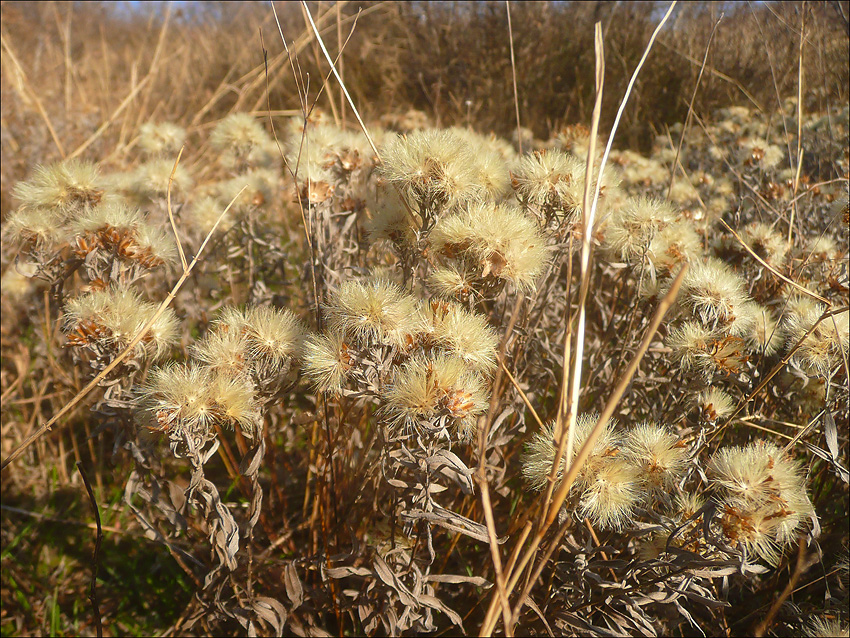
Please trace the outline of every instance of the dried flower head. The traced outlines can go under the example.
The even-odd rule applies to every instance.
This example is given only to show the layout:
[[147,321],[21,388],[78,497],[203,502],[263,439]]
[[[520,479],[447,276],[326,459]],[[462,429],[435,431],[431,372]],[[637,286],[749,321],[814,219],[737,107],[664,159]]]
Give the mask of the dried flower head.
[[748,332],[754,321],[751,311],[752,306],[747,303],[750,299],[745,290],[745,283],[741,276],[717,259],[711,258],[705,261],[697,261],[692,264],[684,278],[679,295],[679,304],[689,310],[707,327],[721,329],[730,334],[742,335]]
[[461,262],[465,270],[474,272],[481,281],[493,288],[508,281],[521,290],[533,290],[537,279],[545,267],[547,254],[545,239],[534,222],[515,208],[487,203],[476,203],[455,214],[443,218],[432,231],[430,238],[433,251],[443,260]]
[[[578,473],[570,492],[580,499],[579,515],[589,517],[594,524],[605,528],[620,529],[627,523],[634,508],[640,501],[644,493],[642,488],[638,469],[631,461],[629,455],[620,453],[621,444],[615,433],[616,421],[609,421],[602,430],[584,464]],[[523,474],[532,489],[541,490],[547,486],[559,443],[554,437],[555,422],[550,422],[534,435],[526,447],[523,457]],[[573,455],[575,459],[597,422],[598,414],[579,415],[575,426]],[[555,480],[559,485],[569,465],[563,455]]]
[[[159,304],[148,303],[132,288],[113,286],[106,289],[96,291],[71,299],[66,305],[64,311],[64,329],[67,335],[67,345],[94,348],[106,346],[113,351],[122,351],[158,310]],[[155,360],[161,358],[177,342],[179,322],[171,309],[167,309],[155,321],[146,335],[135,348],[134,356],[145,356]]]
[[752,349],[766,356],[770,356],[776,353],[785,343],[785,332],[770,310],[754,303],[751,311],[755,319],[751,332],[747,336],[747,341]]
[[605,241],[610,250],[620,255],[623,260],[629,263],[639,263],[643,256],[649,252],[651,243],[657,234],[675,221],[678,217],[674,209],[667,203],[662,200],[643,197],[628,199],[626,205],[613,213],[606,228]]
[[785,238],[770,225],[759,222],[752,222],[744,227],[740,234],[741,239],[758,255],[773,267],[781,267],[785,262],[788,249],[788,244]]
[[644,423],[628,431],[624,439],[624,453],[629,456],[632,464],[638,468],[641,478],[652,493],[657,494],[670,491],[681,476],[685,468],[689,453],[687,448],[681,440],[667,428],[653,423]]
[[[137,196],[150,199],[163,198],[167,196],[168,188],[174,166],[174,160],[169,158],[152,159],[142,164],[134,171],[130,189]],[[171,186],[172,196],[179,194],[185,196],[191,189],[193,182],[192,178],[182,162],[177,166]]]
[[261,306],[254,306],[243,310],[232,307],[225,307],[215,323],[215,331],[240,335],[245,347],[244,356],[249,360],[252,372],[264,379],[274,378],[288,371],[293,361],[301,359],[307,331],[301,321],[290,310]]
[[737,404],[733,397],[719,388],[712,386],[698,393],[695,403],[700,412],[701,419],[709,423],[713,423],[730,415],[734,412]]
[[390,183],[396,185],[420,213],[426,212],[436,217],[444,210],[452,209],[458,204],[478,199],[483,195],[483,188],[478,182],[479,175],[475,169],[475,157],[464,141],[448,131],[433,130],[429,131],[415,131],[406,136],[397,136],[389,140],[382,150],[384,161],[380,174]]
[[811,638],[850,638],[850,625],[836,617],[831,618],[824,616],[812,620],[805,630],[805,635]]
[[152,371],[148,381],[141,391],[143,410],[141,414],[150,429],[167,433],[171,437],[186,437],[203,440],[211,437],[215,426],[239,427],[245,435],[252,436],[260,422],[260,411],[254,397],[254,390],[251,382],[243,377],[229,377],[215,374],[208,368],[193,364],[172,364]]
[[743,371],[748,358],[746,354],[744,341],[737,336],[724,334],[719,331],[709,329],[699,322],[688,321],[671,331],[667,338],[666,342],[680,362],[683,371],[696,370],[709,380],[714,374],[727,375],[736,375]]
[[104,196],[104,185],[96,165],[92,163],[76,160],[69,160],[47,166],[37,166],[32,177],[28,180],[15,185],[12,192],[13,196],[21,202],[21,210],[44,209],[51,211],[61,222],[76,214],[100,203]]
[[793,361],[811,376],[826,376],[847,355],[850,342],[850,311],[845,311],[818,321],[828,310],[822,305],[798,304],[786,318],[785,323],[788,336],[788,348],[793,347],[815,326],[794,354]]
[[341,391],[354,362],[351,349],[344,334],[337,330],[330,330],[324,335],[311,335],[307,340],[304,347],[304,354],[303,371],[307,377],[318,391],[337,393]]
[[409,338],[419,330],[422,321],[417,300],[404,292],[395,284],[381,279],[363,282],[352,280],[343,283],[326,305],[327,320],[330,327],[352,337],[359,345],[380,344],[402,346],[406,344]]
[[186,132],[182,127],[166,122],[158,123],[148,122],[139,129],[138,146],[148,157],[164,155],[177,154],[185,142]]
[[171,234],[161,228],[149,224],[138,210],[122,202],[105,202],[81,214],[68,225],[68,232],[71,237],[72,246],[77,257],[84,259],[94,251],[103,251],[105,258],[111,261],[111,256],[116,255],[127,262],[133,262],[147,269],[174,262],[178,253]]
[[556,219],[572,222],[576,220],[582,204],[584,186],[585,164],[576,157],[560,151],[548,150],[533,153],[522,158],[512,176],[511,184],[521,205],[532,212],[546,222]]
[[428,315],[429,337],[431,343],[462,359],[469,366],[485,374],[491,374],[496,367],[496,349],[498,345],[498,335],[488,324],[486,318],[482,315],[470,312],[455,303],[435,301],[430,304]]
[[257,119],[246,113],[233,113],[221,120],[212,131],[209,139],[211,147],[219,153],[218,159],[223,167],[238,170],[254,167],[272,167],[278,155],[277,146]]
[[382,412],[392,427],[406,431],[431,431],[448,427],[454,430],[460,441],[470,440],[476,429],[477,417],[488,407],[488,399],[483,378],[478,373],[471,370],[463,360],[452,355],[439,353],[433,357],[420,356],[412,358],[395,371],[391,385],[385,390],[383,398],[385,402]]
[[471,294],[475,291],[477,276],[463,264],[450,263],[436,268],[428,275],[428,285],[435,295],[447,299],[455,300],[462,303],[467,303]]
[[4,222],[3,233],[4,243],[22,246],[26,250],[49,250],[64,242],[67,238],[62,217],[52,210],[44,208],[23,208],[11,214]]
[[745,447],[723,448],[715,454],[709,465],[711,484],[717,489],[722,508],[721,525],[726,536],[746,549],[754,552],[771,564],[777,564],[780,548],[794,542],[796,531],[807,517],[814,516],[814,511],[806,493],[804,477],[800,465],[773,443],[758,441]]

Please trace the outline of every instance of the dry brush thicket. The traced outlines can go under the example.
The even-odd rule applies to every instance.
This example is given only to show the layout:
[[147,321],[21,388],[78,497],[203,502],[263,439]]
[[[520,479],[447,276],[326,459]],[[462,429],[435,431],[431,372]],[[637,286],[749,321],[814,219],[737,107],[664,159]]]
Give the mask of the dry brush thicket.
[[[3,192],[2,380],[4,460],[92,381],[96,387],[3,470],[3,624],[5,633],[91,632],[86,575],[94,568],[86,547],[62,557],[51,576],[36,569],[57,559],[20,521],[88,521],[86,498],[70,459],[90,468],[106,528],[99,588],[106,629],[120,633],[121,597],[146,598],[145,583],[180,606],[135,631],[320,635],[478,633],[590,635],[733,635],[767,631],[780,635],[847,635],[848,569],[848,134],[847,94],[831,90],[829,73],[798,102],[796,80],[776,79],[771,109],[750,104],[676,111],[682,121],[659,130],[628,128],[649,150],[605,150],[605,139],[592,139],[589,120],[547,130],[516,129],[513,112],[455,112],[456,126],[438,126],[423,111],[373,110],[368,141],[332,81],[325,85],[299,65],[314,52],[306,34],[269,63],[302,98],[302,113],[258,116],[250,76],[224,70],[238,97],[230,109],[198,107],[167,119],[183,96],[115,115],[121,138],[111,154],[98,134],[68,158],[69,130],[55,130],[4,29],[4,87],[25,104],[4,112],[4,134],[21,147],[25,122],[39,132],[20,154],[27,174]],[[805,56],[831,56],[847,37],[816,26],[836,7],[803,5],[773,17],[798,36],[812,30]],[[149,574],[130,590],[120,584],[122,551]],[[478,27],[497,21],[494,5],[480,5],[478,17],[459,9],[457,22]],[[449,7],[421,7],[422,38]],[[345,14],[326,8],[315,13],[325,26],[338,19],[341,44]],[[578,355],[582,379],[576,402],[567,392]],[[53,143],[66,159],[46,162],[36,152]],[[617,64],[617,27],[613,27],[605,64]],[[74,485],[72,514],[53,495]],[[544,108],[521,88],[521,112]],[[476,133],[468,119],[515,134]],[[206,66],[183,71],[215,77],[213,52]],[[166,562],[181,586],[158,580]],[[157,83],[158,46],[145,83]],[[32,9],[2,6],[22,22]],[[71,94],[84,82],[67,66]],[[54,9],[57,29],[73,14]],[[768,69],[784,60],[777,43]],[[628,76],[636,63],[619,51]],[[365,11],[409,11],[368,4]],[[432,104],[437,121],[451,113]]]

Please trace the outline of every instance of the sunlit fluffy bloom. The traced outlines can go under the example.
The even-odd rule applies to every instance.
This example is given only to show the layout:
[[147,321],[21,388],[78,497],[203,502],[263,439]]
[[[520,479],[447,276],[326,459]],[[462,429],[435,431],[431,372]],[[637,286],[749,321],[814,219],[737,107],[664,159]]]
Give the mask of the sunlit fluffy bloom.
[[744,366],[748,358],[745,352],[745,345],[742,339],[733,335],[726,335],[716,330],[709,330],[700,322],[688,321],[671,331],[665,341],[679,360],[684,371],[696,370],[709,380],[714,374],[729,375],[736,375],[744,370]]
[[754,304],[752,313],[755,319],[752,330],[747,336],[748,342],[753,349],[767,356],[770,356],[777,352],[785,343],[785,332],[770,310],[761,306]]
[[624,206],[613,213],[605,230],[605,240],[610,250],[619,254],[625,262],[636,263],[649,251],[651,242],[659,232],[674,222],[678,218],[675,210],[667,203],[661,200],[641,197],[630,198]]
[[773,168],[781,162],[784,156],[783,150],[779,147],[775,145],[768,144],[765,140],[758,137],[741,139],[739,143],[738,159],[744,166],[756,166],[765,169]]
[[[523,476],[533,490],[541,490],[546,487],[559,442],[554,438],[555,420],[546,424],[534,435],[526,446],[523,458]],[[596,440],[584,468],[590,465],[592,470],[593,466],[619,445],[614,433],[615,421],[609,420]],[[574,456],[578,453],[598,419],[598,414],[580,414],[576,420],[574,438]],[[557,474],[557,482],[560,483],[567,468],[566,460],[562,455],[561,464]]]
[[393,427],[414,430],[437,427],[443,422],[454,429],[459,440],[469,440],[474,433],[478,416],[488,407],[488,399],[483,378],[478,373],[471,370],[463,360],[455,356],[440,353],[433,357],[414,357],[396,370],[391,384],[384,392],[385,403],[383,413]]
[[[510,180],[506,158],[495,146],[494,138],[488,138],[469,129],[454,127],[448,130],[466,143],[471,151],[475,161],[474,167],[478,175],[476,180],[484,188],[485,196],[492,201],[498,201],[510,191]],[[502,153],[507,152],[503,147]]]
[[66,239],[66,234],[60,215],[45,208],[23,208],[10,214],[4,222],[3,231],[3,242],[22,245],[27,248],[46,249],[53,247]]
[[732,396],[720,389],[712,386],[700,392],[696,398],[695,403],[699,410],[701,418],[710,423],[713,423],[732,414],[736,407],[736,402]]
[[[221,203],[219,199],[211,196],[199,198],[188,206],[183,214],[191,230],[202,237],[211,231],[227,206],[227,203]],[[216,233],[224,233],[233,227],[235,217],[231,209],[224,215],[216,228]]]
[[245,341],[246,355],[251,361],[252,368],[263,377],[272,377],[287,369],[293,359],[299,360],[303,353],[303,346],[307,331],[299,319],[290,310],[261,306],[255,306],[242,310],[231,307],[225,308],[216,322],[216,330],[236,333],[242,335]]
[[432,302],[427,316],[430,330],[429,339],[435,345],[460,358],[470,366],[486,374],[492,373],[496,366],[496,349],[498,345],[498,335],[488,324],[486,318],[482,315],[470,312],[455,304],[442,302]]
[[248,373],[250,363],[247,356],[248,346],[246,338],[241,330],[225,330],[213,329],[201,339],[190,346],[190,352],[194,358],[215,372],[232,377]]
[[428,284],[433,293],[443,298],[454,300],[465,303],[475,288],[475,275],[463,264],[456,264],[450,263],[445,266],[435,268],[428,276]]
[[184,143],[186,136],[186,131],[182,127],[166,122],[158,123],[148,122],[140,128],[138,140],[138,147],[149,156],[172,154],[177,154]]
[[246,436],[252,436],[260,422],[260,410],[255,400],[253,387],[247,378],[217,375],[208,368],[192,364],[172,364],[152,371],[148,381],[141,392],[143,412],[151,429],[179,436],[188,436],[194,438],[206,438],[211,434],[215,425],[234,427],[238,426]]
[[223,167],[235,169],[242,169],[252,167],[270,167],[274,165],[279,152],[275,143],[257,119],[246,113],[233,113],[221,120],[212,131],[209,139],[211,147],[218,152],[218,159]]
[[423,206],[433,212],[452,208],[459,203],[477,199],[483,195],[483,187],[478,182],[474,156],[463,140],[447,131],[434,130],[430,131],[415,131],[406,136],[398,136],[389,140],[381,152],[384,162],[380,170],[383,177],[396,186],[411,200],[411,204],[417,211]]
[[[96,343],[108,344],[118,350],[125,348],[158,309],[159,305],[144,300],[134,289],[114,286],[107,289],[85,294],[69,300],[64,309],[64,329],[68,337],[68,346],[84,346]],[[165,355],[178,339],[178,319],[169,307],[152,325],[148,333],[135,348],[135,356],[146,355],[155,360]]]
[[811,638],[850,638],[850,626],[846,622],[842,623],[838,617],[832,618],[822,617],[820,618],[815,618],[805,630],[805,634]]
[[385,343],[389,345],[403,346],[411,335],[419,329],[421,322],[418,300],[403,292],[396,284],[383,280],[363,281],[351,280],[343,283],[331,297],[325,307],[329,327],[354,337],[359,344]]
[[777,563],[781,547],[794,542],[796,531],[806,518],[814,515],[814,511],[806,493],[804,477],[801,466],[776,445],[761,440],[744,447],[723,448],[716,453],[709,464],[709,476],[712,484],[719,492],[722,507],[721,524],[727,537],[759,555],[772,565]]
[[[620,452],[620,442],[614,433],[615,422],[609,421],[594,444],[589,456],[580,470],[571,491],[580,498],[580,514],[590,518],[593,523],[604,528],[620,529],[627,523],[630,515],[643,496],[643,491],[638,469],[630,460],[629,456]],[[559,443],[554,437],[555,422],[549,422],[527,444],[522,460],[524,478],[532,489],[541,490],[547,486]],[[575,424],[573,459],[577,455],[598,420],[598,414],[585,414],[579,416]],[[568,466],[567,460],[563,456],[556,475],[556,488],[563,478]]]
[[[139,196],[149,198],[163,198],[167,196],[169,183],[174,167],[175,160],[168,158],[153,159],[141,165],[134,171],[130,189]],[[188,171],[182,162],[177,166],[171,186],[172,197],[178,194],[185,196],[192,187],[193,181]]]
[[324,335],[311,335],[307,340],[304,347],[304,353],[303,372],[318,391],[339,393],[342,389],[346,379],[354,363],[351,350],[343,333],[336,330],[330,330]]
[[489,278],[508,281],[521,290],[533,290],[537,279],[545,267],[547,254],[545,239],[534,222],[517,209],[504,206],[478,202],[458,213],[443,218],[432,231],[430,238],[433,251],[445,259],[461,261],[483,279]]
[[55,164],[36,167],[33,175],[29,180],[17,183],[11,192],[21,203],[21,209],[48,209],[63,221],[73,214],[100,203],[104,195],[104,187],[97,166],[93,163],[76,160],[69,160]]
[[746,334],[753,324],[754,318],[750,312],[751,308],[747,303],[750,299],[745,290],[745,283],[742,277],[734,272],[721,261],[714,259],[703,261],[697,261],[693,263],[684,277],[679,294],[679,304],[688,309],[709,328],[719,328],[731,334],[739,335]]
[[410,248],[416,244],[416,229],[412,215],[405,208],[396,188],[381,178],[375,180],[375,186],[367,190],[366,205],[372,216],[365,225],[370,241],[387,240],[399,247]]
[[[845,311],[821,320],[793,355],[793,360],[810,375],[826,376],[847,354],[850,341],[850,311]],[[827,311],[822,304],[800,304],[787,316],[785,325],[787,330],[789,348],[795,346]]]
[[641,500],[643,492],[638,468],[624,460],[612,456],[609,462],[602,464],[594,474],[585,479],[581,500],[581,514],[590,518],[592,522],[604,529],[621,529],[630,522],[633,509]]
[[84,258],[93,251],[101,249],[110,255],[115,254],[127,261],[134,261],[146,268],[152,268],[164,264],[172,263],[176,260],[177,251],[172,235],[164,229],[149,224],[139,211],[121,202],[105,202],[86,211],[68,225],[68,231],[71,236],[74,250],[78,257]]
[[649,258],[656,268],[663,272],[670,272],[679,264],[686,261],[691,263],[702,258],[703,253],[702,240],[695,228],[693,222],[687,219],[681,219],[660,230],[650,243],[649,252]]
[[776,268],[784,265],[788,249],[788,245],[785,238],[768,224],[757,222],[753,222],[744,227],[740,234],[742,240],[760,257]]
[[638,469],[642,480],[653,492],[665,492],[672,488],[683,473],[688,457],[688,449],[675,434],[665,427],[650,423],[646,423],[637,426],[626,433],[624,439],[624,452]]
[[227,214],[238,217],[274,201],[275,192],[280,180],[278,175],[274,170],[260,168],[249,170],[241,175],[217,184],[215,189],[219,205],[219,215],[229,204],[231,207]]
[[585,164],[579,159],[562,151],[548,150],[525,155],[512,173],[512,185],[521,204],[536,214],[545,218],[551,215],[570,221],[575,221],[577,213],[581,208],[584,189]]

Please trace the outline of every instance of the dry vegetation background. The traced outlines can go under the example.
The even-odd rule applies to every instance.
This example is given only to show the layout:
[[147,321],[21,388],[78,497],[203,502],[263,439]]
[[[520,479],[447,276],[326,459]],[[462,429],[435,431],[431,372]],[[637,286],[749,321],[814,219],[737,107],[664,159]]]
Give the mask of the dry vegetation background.
[[[206,140],[214,126],[230,113],[249,112],[283,136],[287,119],[302,112],[297,83],[267,3],[117,3],[2,2],[2,44],[0,209],[4,221],[16,207],[11,189],[37,166],[71,158],[96,160],[104,171],[132,169],[141,124],[171,121],[187,129],[185,166],[200,173],[216,159]],[[2,474],[2,631],[4,635],[75,634],[94,632],[88,590],[94,532],[89,502],[74,463],[81,460],[92,479],[105,530],[98,589],[106,635],[173,632],[188,615],[197,586],[162,545],[149,541],[122,500],[131,460],[114,452],[112,435],[91,418],[84,402]],[[768,121],[779,118],[784,99],[796,96],[800,69],[800,29],[805,12],[804,112],[831,113],[848,105],[849,82],[847,2],[739,3],[681,3],[660,35],[635,86],[616,139],[615,147],[649,154],[658,136],[685,119],[712,29],[721,14],[692,109],[705,122],[719,109],[742,104]],[[384,125],[416,108],[436,127],[462,126],[510,139],[517,130],[505,3],[318,2],[309,7],[332,54],[351,33],[339,66],[352,98],[366,121]],[[657,3],[525,2],[511,5],[520,118],[543,141],[568,125],[590,123],[595,94],[593,24],[602,23],[606,56],[605,89],[599,131],[606,137],[629,79],[666,5]],[[2,455],[5,460],[23,439],[70,400],[87,381],[64,352],[56,316],[44,291],[30,311],[2,326]],[[302,478],[272,480],[262,528],[280,541],[278,560],[260,578],[265,593],[295,602],[290,561],[327,546],[327,534],[346,545],[348,530],[323,528],[330,501],[345,505],[347,484],[329,496],[317,458],[324,452],[314,430],[296,425],[281,444],[286,448],[267,472]],[[298,3],[278,4],[283,32],[314,100],[329,70]],[[730,635],[745,633],[755,620],[746,614],[770,606],[790,580],[794,551],[747,594],[734,589],[745,608],[728,608],[721,624]],[[493,497],[498,529],[516,536],[520,529],[510,518],[527,507],[519,467],[522,439],[505,454],[509,474]],[[443,541],[438,564],[494,581],[487,542],[468,547]],[[834,480],[814,505],[830,501],[826,546],[846,554],[847,530],[833,527],[847,511],[847,484]],[[363,630],[336,607],[312,608],[302,607],[300,629],[354,634]],[[470,586],[450,601],[470,634],[477,632],[493,592]],[[830,597],[828,567],[820,563],[796,584],[807,587],[794,600],[797,609],[823,608]],[[280,192],[282,225],[292,255],[305,259],[298,206],[289,189]],[[315,105],[342,128],[359,130],[337,84],[331,80]],[[310,317],[310,299],[299,292],[299,266],[290,264],[277,294],[299,315]],[[301,572],[305,589],[327,589],[325,601],[345,598],[315,572]],[[234,620],[195,624],[194,632],[243,631]],[[464,516],[483,523],[482,505],[474,495],[461,503]],[[219,467],[227,500],[245,501],[235,482]],[[318,408],[304,397],[292,400],[291,418]],[[847,413],[836,418],[846,468]],[[200,321],[183,334],[183,349],[206,328]],[[546,627],[527,610],[525,631],[546,632]],[[832,179],[825,167],[807,166],[814,178]],[[458,631],[454,625],[438,619],[440,632]],[[13,267],[10,255],[4,252],[3,270]],[[538,589],[543,597],[556,576]]]

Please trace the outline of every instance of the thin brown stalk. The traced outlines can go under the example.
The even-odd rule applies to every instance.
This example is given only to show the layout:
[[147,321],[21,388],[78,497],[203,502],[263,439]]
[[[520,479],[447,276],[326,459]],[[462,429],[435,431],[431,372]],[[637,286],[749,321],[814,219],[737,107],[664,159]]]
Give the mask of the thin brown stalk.
[[308,8],[306,2],[301,1],[315,36],[327,61],[330,65],[334,75],[340,84],[341,88],[371,147],[376,156],[380,159],[380,155],[369,132],[362,119],[337,69],[326,48],[323,40]]
[[765,635],[767,631],[770,627],[779,609],[792,592],[798,580],[812,564],[811,556],[807,559],[805,538],[800,538],[799,542],[797,559],[794,571],[786,586],[770,608],[767,615],[762,622],[758,623],[753,630],[753,635],[759,638]]
[[173,180],[185,146],[184,144],[179,152],[170,175],[167,187],[167,211],[171,227],[174,234],[183,270],[185,271],[188,267],[182,243],[179,237],[174,219],[171,202],[171,197]]
[[797,208],[796,201],[796,196],[798,191],[802,165],[803,150],[802,145],[802,133],[803,103],[802,95],[803,87],[803,52],[805,37],[806,16],[807,12],[806,1],[804,0],[801,9],[802,14],[798,60],[797,115],[797,138],[796,169],[788,232],[787,243],[790,247],[792,241],[793,227]]
[[517,126],[517,141],[519,154],[523,155],[522,140],[522,134],[520,120],[520,114],[518,100],[518,93],[516,75],[516,71],[514,47],[513,41],[512,26],[509,0],[506,0],[506,7],[508,26],[512,76],[513,92]]
[[673,163],[666,199],[669,201],[675,179],[676,167],[679,162],[680,153],[691,118],[693,111],[693,107],[697,93],[707,62],[711,44],[715,33],[725,14],[722,13],[715,23],[710,33],[706,47],[704,56],[689,104],[685,122],[683,126],[676,152],[675,159]]
[[782,274],[763,259],[749,246],[744,241],[721,217],[717,217],[721,223],[736,239],[744,248],[748,253],[775,276],[789,284],[804,294],[818,300],[828,306],[833,304],[825,298],[820,296],[797,283]]

